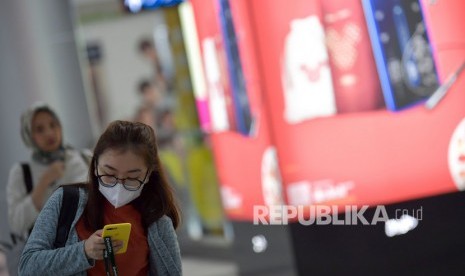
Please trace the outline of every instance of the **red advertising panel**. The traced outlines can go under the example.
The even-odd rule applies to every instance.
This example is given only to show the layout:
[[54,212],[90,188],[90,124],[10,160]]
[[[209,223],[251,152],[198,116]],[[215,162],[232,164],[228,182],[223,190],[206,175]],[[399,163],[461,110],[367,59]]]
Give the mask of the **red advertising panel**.
[[[215,160],[221,187],[221,193],[226,214],[230,219],[241,220],[252,220],[253,210],[253,205],[274,204],[283,204],[280,177],[276,157],[276,152],[271,143],[269,135],[270,131],[265,106],[261,97],[262,94],[253,39],[249,30],[248,11],[242,7],[246,2],[207,0],[191,0],[194,11],[207,87],[207,101],[210,117],[210,125],[209,134],[215,156]],[[232,82],[238,81],[232,78],[228,66],[232,59],[239,60],[244,80],[247,104],[237,105],[233,104],[236,91],[232,91]],[[241,117],[236,116],[240,108],[248,108],[247,112],[251,114],[251,123],[246,132],[238,128],[237,119]],[[219,15],[231,12],[235,31],[236,41],[227,40],[231,37],[226,37],[221,26],[231,28],[231,22],[221,22],[225,19]],[[239,50],[239,56],[232,51],[236,45]],[[225,4],[231,5],[225,8]]]
[[323,23],[325,27],[326,44],[328,51],[334,87],[336,104],[338,113],[354,112],[374,110],[380,108],[383,103],[381,89],[377,73],[370,41],[363,12],[362,6],[359,0],[346,0],[344,1],[334,0],[321,1],[323,13]]
[[[269,106],[273,141],[276,145],[284,186],[285,196],[289,204],[302,205],[320,204],[353,205],[390,203],[463,189],[465,185],[464,153],[465,141],[465,79],[461,77],[451,86],[446,96],[433,109],[427,109],[423,102],[396,112],[383,108],[374,110],[339,114],[336,103],[338,85],[334,86],[330,68],[330,61],[325,43],[324,16],[320,1],[302,0],[289,1],[277,0],[267,4],[265,9],[262,1],[250,1],[261,69],[263,74],[265,97]],[[375,82],[373,74],[365,69],[353,73],[370,83]],[[449,66],[439,58],[439,67]],[[367,97],[372,97],[374,92],[368,92]]]
[[465,61],[465,33],[461,27],[465,24],[465,18],[463,13],[465,10],[465,2],[460,0],[437,1],[421,0],[426,25],[430,38],[431,46],[436,59],[439,74],[441,81],[445,81],[447,77]]
[[[346,205],[387,204],[465,189],[465,79],[458,74],[455,82],[449,82],[450,87],[443,86],[428,99],[421,99],[398,109],[385,108],[386,95],[380,88],[379,71],[376,67],[365,20],[360,1],[341,1],[293,0],[291,5],[289,1],[275,0],[264,5],[262,1],[192,0],[193,4],[208,92],[207,103],[210,119],[210,133],[220,180],[224,206],[229,219],[253,220],[253,205],[270,205],[284,203],[298,205],[326,204],[342,206]],[[438,1],[437,6],[421,3],[431,43],[436,46],[435,61],[441,83],[446,84],[447,77],[458,68],[465,57],[460,36],[451,35],[460,31],[461,24],[446,23],[440,19],[448,14],[442,1]],[[244,107],[251,114],[252,122],[245,132],[240,128]],[[248,104],[237,104],[237,95],[245,91],[240,88],[242,76]],[[457,38],[450,43],[439,30],[438,24],[446,24],[451,37]],[[412,11],[419,21],[419,5],[411,5]],[[396,72],[394,64],[385,64],[391,75]],[[399,35],[397,44],[411,43]],[[390,32],[406,29],[406,25],[400,24]],[[459,17],[452,13],[451,19],[454,23]],[[374,4],[384,5],[382,1],[370,0]],[[430,100],[435,97],[440,99],[433,105]],[[455,0],[456,9],[463,2]],[[444,98],[437,96],[446,90]],[[399,70],[400,82],[404,78]],[[449,46],[455,49],[448,52]]]

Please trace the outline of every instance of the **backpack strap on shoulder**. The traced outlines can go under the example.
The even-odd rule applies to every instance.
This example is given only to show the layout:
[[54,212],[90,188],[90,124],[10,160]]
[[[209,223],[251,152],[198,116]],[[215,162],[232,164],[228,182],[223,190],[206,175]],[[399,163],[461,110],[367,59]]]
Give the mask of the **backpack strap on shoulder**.
[[74,185],[64,185],[63,188],[63,193],[61,209],[57,227],[56,236],[54,247],[57,248],[64,247],[68,237],[72,222],[75,218],[78,206],[79,198],[79,187]]
[[[26,190],[26,194],[30,194],[32,191],[33,187],[32,180],[32,176],[30,167],[28,163],[21,163],[22,172],[23,172],[24,183]],[[10,235],[12,241],[15,246],[19,241],[23,240],[23,238],[11,232]],[[29,235],[31,232],[33,227],[31,227],[28,231]]]
[[27,194],[30,194],[32,190],[32,176],[29,164],[27,163],[22,163],[21,165],[23,172],[24,179],[24,183],[26,188]]

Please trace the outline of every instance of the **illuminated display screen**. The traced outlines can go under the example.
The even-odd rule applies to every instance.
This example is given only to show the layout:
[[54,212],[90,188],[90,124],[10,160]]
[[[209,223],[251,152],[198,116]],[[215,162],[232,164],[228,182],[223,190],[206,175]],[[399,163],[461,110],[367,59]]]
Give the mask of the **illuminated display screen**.
[[135,13],[145,10],[151,10],[164,7],[168,7],[176,5],[184,1],[182,0],[124,0],[123,4],[126,10],[130,12]]

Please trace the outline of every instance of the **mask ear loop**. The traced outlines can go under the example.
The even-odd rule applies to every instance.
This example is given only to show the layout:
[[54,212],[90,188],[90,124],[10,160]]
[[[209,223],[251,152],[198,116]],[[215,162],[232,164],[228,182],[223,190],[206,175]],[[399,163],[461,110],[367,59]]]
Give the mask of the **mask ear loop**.
[[94,167],[94,176],[98,178],[98,166],[97,159],[95,159],[94,164],[95,162]]
[[150,179],[150,175],[154,172],[152,170],[148,169],[146,174],[143,180],[143,183],[144,185],[148,183]]

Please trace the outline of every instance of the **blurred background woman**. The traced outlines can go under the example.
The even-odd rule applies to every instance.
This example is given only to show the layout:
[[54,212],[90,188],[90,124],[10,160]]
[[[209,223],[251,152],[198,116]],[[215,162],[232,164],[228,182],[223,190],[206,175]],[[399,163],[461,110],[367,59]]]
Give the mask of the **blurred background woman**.
[[69,183],[82,182],[87,179],[87,166],[86,159],[91,156],[63,144],[63,137],[62,126],[56,112],[45,103],[36,103],[21,115],[21,136],[24,143],[31,151],[31,159],[25,163],[17,163],[11,167],[6,190],[9,226],[14,242],[19,254],[22,247],[17,245],[24,242],[32,228],[39,213],[47,199],[59,185]]

